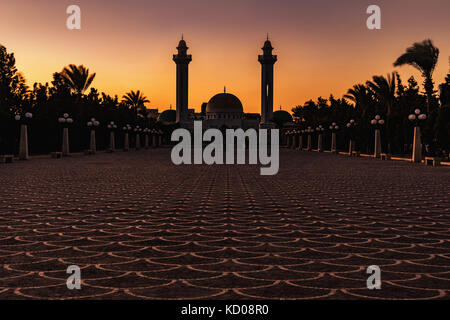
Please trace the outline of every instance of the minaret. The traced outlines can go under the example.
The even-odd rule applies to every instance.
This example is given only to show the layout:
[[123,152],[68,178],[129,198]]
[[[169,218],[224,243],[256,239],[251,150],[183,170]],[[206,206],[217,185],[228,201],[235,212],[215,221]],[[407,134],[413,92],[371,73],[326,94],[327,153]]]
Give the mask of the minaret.
[[177,48],[179,54],[173,55],[173,61],[177,64],[176,75],[176,120],[179,124],[187,121],[188,109],[188,65],[192,60],[192,56],[187,54],[188,47],[182,36]]
[[277,60],[277,56],[272,54],[273,48],[270,41],[268,36],[263,48],[263,55],[259,55],[258,59],[262,66],[262,74],[261,81],[262,79],[261,96],[261,122],[260,126],[270,126],[273,113],[273,89],[274,65]]

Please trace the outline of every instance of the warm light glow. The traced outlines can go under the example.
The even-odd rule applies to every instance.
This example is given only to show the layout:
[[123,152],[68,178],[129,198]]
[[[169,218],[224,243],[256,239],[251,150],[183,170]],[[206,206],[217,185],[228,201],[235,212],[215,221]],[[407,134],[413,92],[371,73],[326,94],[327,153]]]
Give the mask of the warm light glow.
[[0,1],[0,42],[16,55],[17,65],[28,81],[30,88],[34,82],[51,82],[53,73],[72,63],[85,65],[92,72],[98,73],[92,85],[99,90],[120,97],[131,90],[141,90],[151,101],[146,107],[158,108],[160,112],[175,104],[175,66],[172,57],[183,32],[193,58],[190,66],[189,107],[200,111],[201,104],[223,89],[223,83],[227,83],[228,91],[236,95],[243,103],[245,112],[261,112],[261,67],[257,60],[268,31],[278,60],[274,67],[274,105],[284,105],[286,110],[320,96],[328,98],[330,93],[339,98],[354,84],[363,83],[374,75],[384,75],[395,70],[399,71],[405,85],[412,74],[422,86],[422,76],[412,67],[393,68],[393,61],[415,42],[430,38],[441,51],[440,59],[434,74],[435,85],[442,83],[448,71],[448,57],[450,53],[450,43],[448,39],[450,2],[446,0],[415,0],[377,1],[383,12],[381,30],[367,30],[366,15],[367,2],[357,0],[339,1],[332,0],[312,1],[209,0],[183,1],[138,0],[120,1],[76,0],[82,11],[82,30],[70,30],[66,28],[66,8],[70,3],[66,1],[48,0],[34,1],[28,0]]

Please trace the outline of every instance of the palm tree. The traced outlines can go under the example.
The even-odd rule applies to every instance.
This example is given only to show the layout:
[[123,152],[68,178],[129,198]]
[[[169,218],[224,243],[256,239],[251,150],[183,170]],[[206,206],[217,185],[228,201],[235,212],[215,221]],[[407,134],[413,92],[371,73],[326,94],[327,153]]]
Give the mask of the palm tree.
[[396,83],[396,74],[394,71],[392,74],[388,74],[387,78],[383,76],[373,76],[373,81],[367,81],[367,86],[371,89],[375,96],[378,102],[385,107],[386,115],[388,118],[392,112],[392,107],[395,101]]
[[149,103],[150,101],[139,91],[141,90],[137,90],[136,92],[132,91],[124,95],[123,98],[122,102],[134,109],[136,117],[137,117],[138,113],[138,111],[143,109],[145,103]]
[[[386,128],[389,137],[392,130],[391,120],[390,117],[392,112],[392,108],[395,102],[396,84],[396,74],[394,71],[392,74],[388,74],[387,77],[381,76],[373,76],[373,81],[367,81],[367,85],[373,93],[377,103],[384,108],[383,112],[386,112]],[[391,144],[388,140],[388,152],[391,153]]]
[[372,100],[372,93],[369,88],[362,84],[357,84],[352,88],[348,90],[347,94],[344,95],[344,98],[349,100],[354,103],[355,108],[360,114],[363,120],[366,116]]
[[95,73],[89,75],[89,70],[82,65],[78,66],[72,64],[62,70],[64,71],[59,74],[62,81],[64,85],[65,85],[73,92],[79,97],[87,90],[92,83],[96,75]]
[[420,71],[425,79],[424,83],[424,87],[427,95],[427,111],[429,114],[430,110],[431,102],[434,91],[434,84],[432,78],[433,73],[437,63],[439,55],[439,49],[435,47],[430,39],[428,39],[421,42],[414,43],[411,47],[407,48],[406,52],[402,55],[394,62],[394,66],[401,66],[406,64],[414,67]]

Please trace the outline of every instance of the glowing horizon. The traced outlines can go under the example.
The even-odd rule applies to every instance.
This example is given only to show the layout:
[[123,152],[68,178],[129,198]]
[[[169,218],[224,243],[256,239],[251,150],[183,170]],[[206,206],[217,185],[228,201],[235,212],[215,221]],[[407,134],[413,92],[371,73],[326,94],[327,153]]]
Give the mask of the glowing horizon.
[[[39,7],[29,0],[18,0],[10,4],[0,3],[0,28],[3,32],[0,41],[9,51],[15,53],[18,68],[24,75],[30,88],[34,82],[51,82],[53,72],[59,72],[68,64],[82,64],[97,74],[92,86],[103,92],[120,97],[131,90],[140,90],[151,100],[147,108],[158,108],[160,112],[175,104],[175,65],[171,58],[183,32],[193,58],[189,72],[189,107],[199,111],[201,104],[227,87],[227,92],[235,94],[243,103],[245,112],[260,112],[260,65],[257,60],[268,31],[278,59],[275,68],[275,85],[274,108],[290,111],[295,106],[320,96],[327,98],[331,94],[340,99],[354,84],[367,82],[374,75],[384,75],[395,70],[399,72],[405,84],[412,74],[423,90],[421,74],[412,67],[394,68],[392,64],[412,43],[431,38],[440,50],[440,58],[434,74],[435,90],[447,75],[450,50],[448,39],[450,3],[446,0],[425,1],[376,1],[382,9],[382,30],[371,31],[366,28],[366,9],[369,4],[356,0],[303,2],[284,0],[211,1],[201,0],[190,2],[177,0],[159,1],[130,0],[126,3],[116,0],[67,1],[41,0]],[[72,4],[78,4],[82,10],[82,31],[72,31],[65,27],[66,7]]]

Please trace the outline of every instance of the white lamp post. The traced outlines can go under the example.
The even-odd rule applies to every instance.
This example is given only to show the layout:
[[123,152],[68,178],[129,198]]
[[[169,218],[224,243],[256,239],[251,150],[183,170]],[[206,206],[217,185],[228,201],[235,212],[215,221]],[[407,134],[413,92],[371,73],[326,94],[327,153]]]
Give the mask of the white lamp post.
[[337,152],[337,135],[336,133],[338,129],[339,131],[339,126],[334,122],[330,125],[329,129],[330,129],[332,133],[331,146],[330,150],[331,152],[336,154]]
[[312,140],[311,134],[314,130],[310,127],[309,127],[304,131],[308,134],[307,137],[307,146],[306,151],[311,151],[312,149],[312,143],[311,138]]
[[96,139],[95,128],[99,126],[101,124],[95,118],[91,118],[91,121],[87,122],[87,125],[90,129],[90,152],[94,154],[96,153]]
[[152,147],[155,148],[157,147],[157,138],[156,136],[157,132],[154,128],[152,131]]
[[110,129],[110,137],[109,148],[109,152],[115,152],[115,130],[117,129],[117,125],[113,122],[115,121],[111,121],[109,125],[108,123],[108,129]]
[[296,149],[298,146],[298,137],[299,133],[298,130],[294,130],[293,132],[293,136],[292,149]]
[[303,135],[305,131],[306,130],[299,130],[299,139],[298,150],[303,150]]
[[162,142],[163,133],[160,129],[158,132],[158,146],[161,147],[163,143]]
[[290,130],[289,130],[285,132],[286,140],[286,147],[289,148],[291,147],[291,139],[292,135]]
[[356,127],[356,123],[354,119],[351,119],[346,125],[350,132],[349,150],[349,156],[352,156],[353,152],[355,149],[355,142],[353,138],[354,128]]
[[69,117],[69,114],[65,113],[64,112],[63,117],[58,118],[58,122],[63,126],[62,148],[62,156],[69,156],[70,152],[69,143],[69,136],[68,125],[73,123],[73,119]]
[[134,129],[136,137],[135,149],[138,150],[141,148],[140,135],[140,133],[142,129],[138,126],[137,125],[135,129]]
[[144,145],[145,149],[149,149],[149,130],[150,129],[146,128],[142,131],[144,132],[145,140]]
[[[28,147],[28,130],[26,122],[31,120],[33,116],[32,113],[28,112],[25,115],[24,120],[21,124],[19,147],[19,159],[22,160],[28,160],[29,156]],[[19,121],[23,118],[19,115],[16,115],[15,118],[16,121]]]
[[323,152],[323,137],[324,127],[323,129],[322,125],[318,125],[320,126],[316,127],[316,131],[318,132],[318,144],[317,151],[319,152]]
[[296,134],[297,134],[296,130],[292,130],[291,133],[292,137],[290,138],[292,139],[291,142],[290,148],[295,149],[296,143]]
[[287,148],[292,148],[292,146],[293,132],[294,131],[290,130],[286,132],[287,138]]
[[129,132],[131,129],[131,127],[128,123],[127,125],[123,127],[123,131],[125,132],[124,137],[124,145],[123,150],[125,151],[129,151]]
[[372,122],[371,123],[375,128],[375,137],[374,152],[374,156],[375,158],[379,158],[381,155],[382,150],[381,145],[381,138],[380,127],[382,124],[383,126],[385,122],[383,119],[382,120],[380,115],[376,115],[374,119],[370,121]]
[[414,140],[413,145],[412,162],[416,162],[420,163],[422,160],[422,147],[421,138],[420,121],[423,121],[427,119],[427,115],[426,114],[422,114],[420,109],[415,109],[415,110],[414,114],[410,114],[408,118],[411,122],[413,122],[415,126],[414,129]]
[[291,140],[290,142],[291,137],[290,135],[290,131],[288,130],[289,131],[285,131],[284,134],[286,138],[286,147],[289,148],[290,146]]

